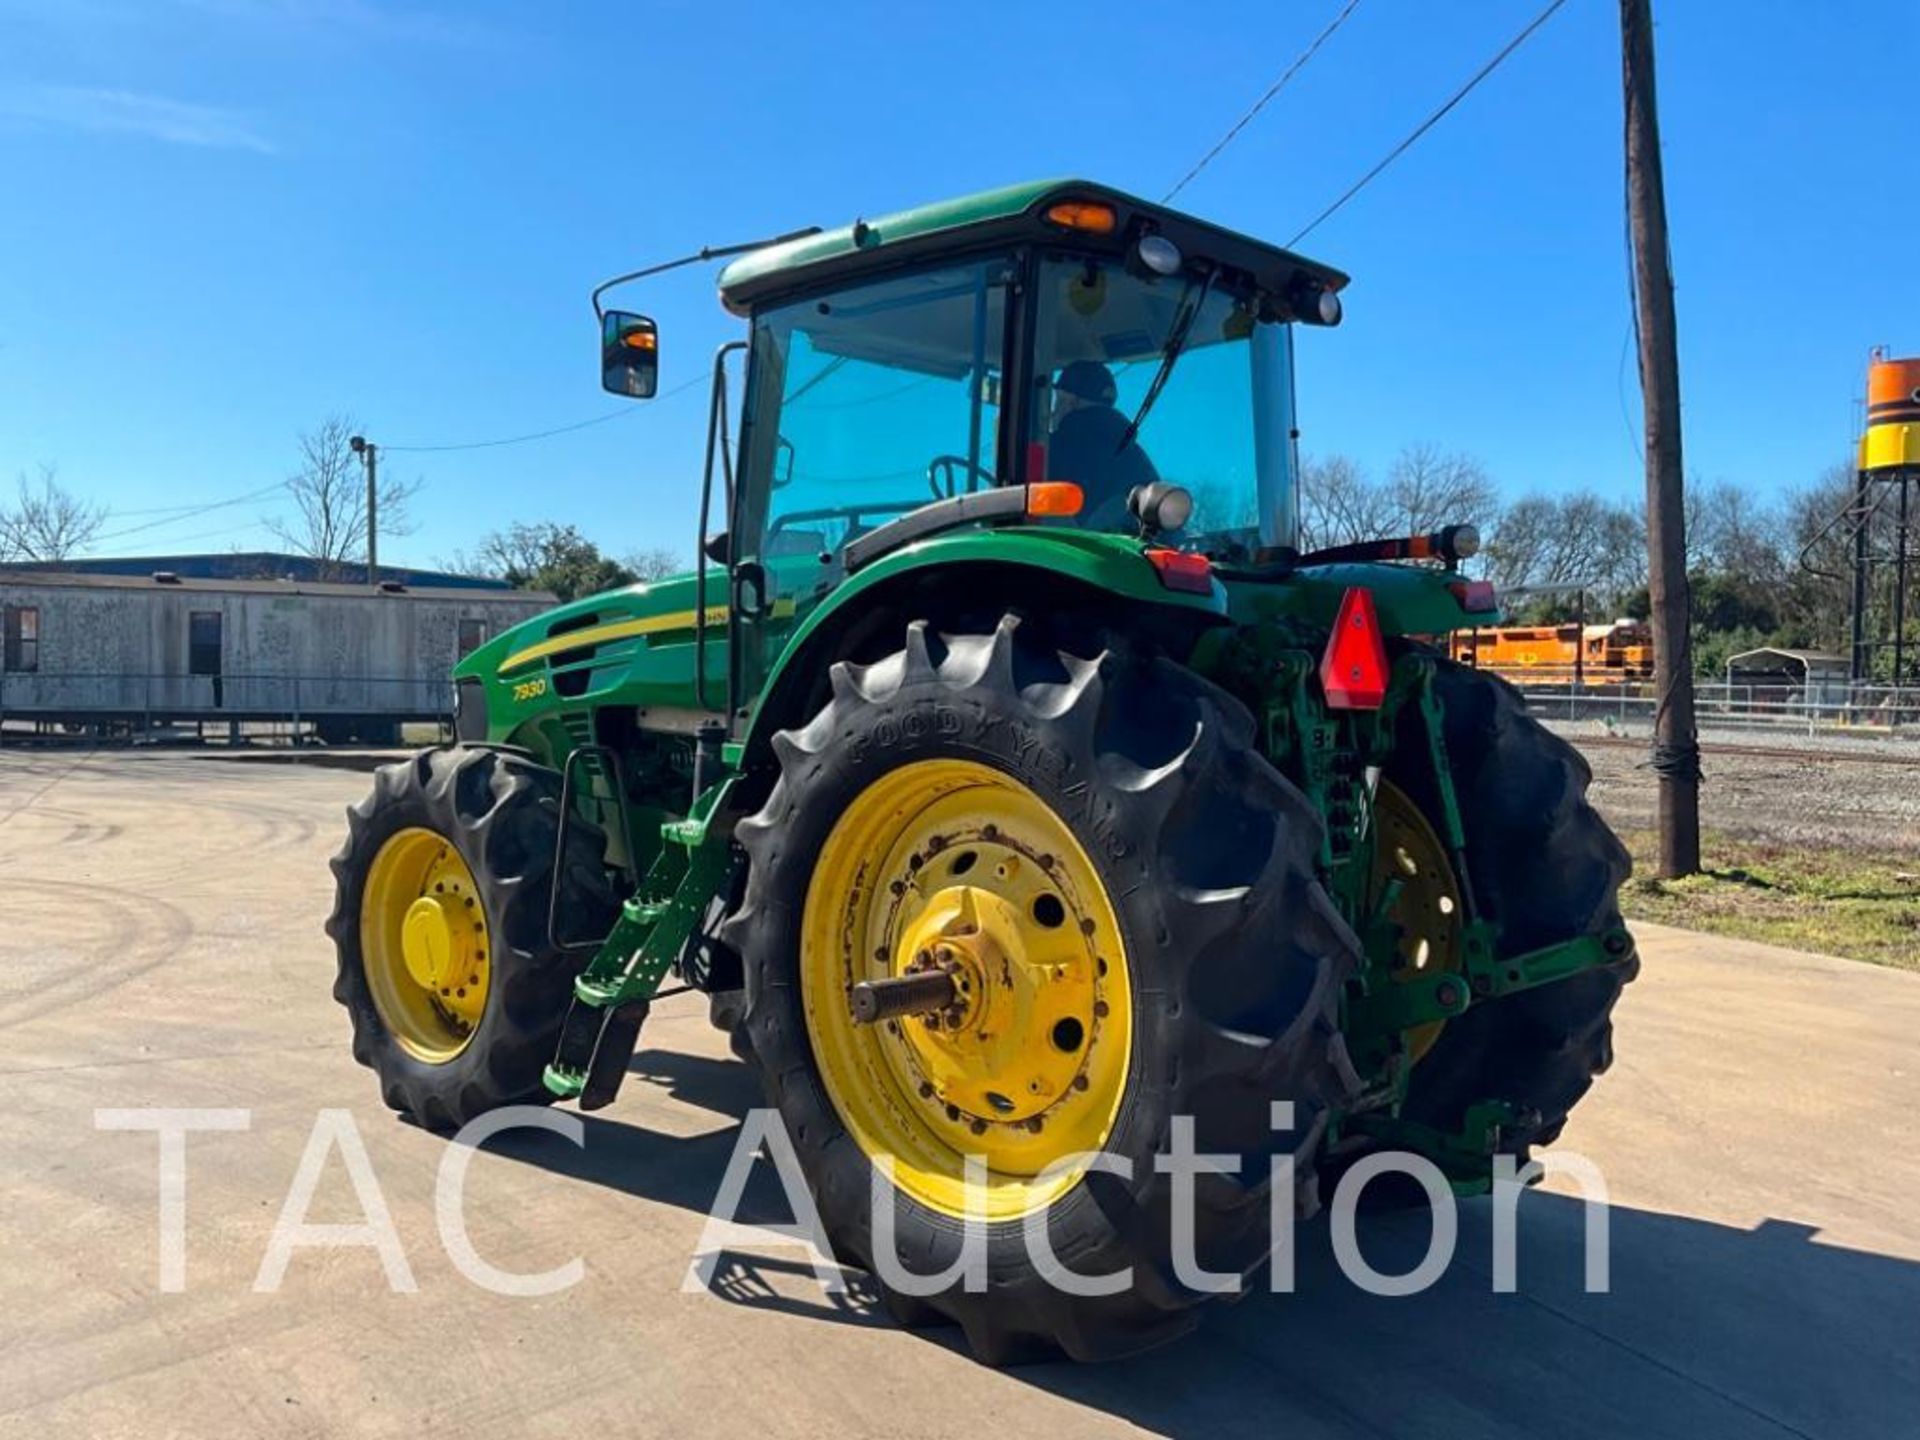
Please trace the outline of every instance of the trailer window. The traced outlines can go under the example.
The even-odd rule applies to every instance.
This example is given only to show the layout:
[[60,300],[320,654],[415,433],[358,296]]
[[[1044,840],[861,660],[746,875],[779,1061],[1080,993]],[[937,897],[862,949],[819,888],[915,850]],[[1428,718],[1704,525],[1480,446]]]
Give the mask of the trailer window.
[[32,606],[9,605],[4,608],[4,669],[9,672],[34,672],[38,670],[38,627],[39,609]]
[[222,644],[222,613],[218,611],[192,611],[189,617],[189,674],[216,676],[221,674]]
[[459,657],[464,657],[480,647],[487,639],[485,619],[466,617],[458,620],[457,652]]

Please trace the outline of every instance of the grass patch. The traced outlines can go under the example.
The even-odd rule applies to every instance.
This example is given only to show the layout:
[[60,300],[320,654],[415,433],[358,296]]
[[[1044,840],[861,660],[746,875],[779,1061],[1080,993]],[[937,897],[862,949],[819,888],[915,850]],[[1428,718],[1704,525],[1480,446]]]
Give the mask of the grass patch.
[[1910,852],[1780,845],[1709,832],[1703,839],[1705,873],[1673,881],[1654,878],[1656,838],[1651,830],[1637,830],[1621,835],[1634,856],[1635,874],[1620,895],[1627,919],[1637,919],[1819,952],[1911,970],[1920,970],[1920,856]]

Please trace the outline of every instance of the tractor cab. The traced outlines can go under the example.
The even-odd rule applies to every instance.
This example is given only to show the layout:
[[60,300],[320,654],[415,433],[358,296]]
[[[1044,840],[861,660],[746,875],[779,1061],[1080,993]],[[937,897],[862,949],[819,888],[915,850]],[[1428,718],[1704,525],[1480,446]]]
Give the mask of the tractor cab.
[[1114,533],[1141,532],[1127,500],[1138,485],[1182,485],[1194,499],[1182,543],[1221,554],[1294,542],[1291,365],[1285,323],[1305,311],[1316,324],[1338,317],[1338,273],[1191,223],[1114,193],[1076,184],[1001,192],[932,226],[944,251],[916,261],[919,211],[747,256],[721,276],[722,298],[752,316],[750,397],[738,524],[768,558],[799,554],[837,565],[849,540],[931,503],[995,488],[1062,481],[1080,487],[1081,507],[1049,522]]
[[[719,456],[710,454],[704,549],[733,571],[732,610],[751,626],[755,616],[799,617],[853,572],[898,548],[957,527],[1038,525],[1120,536],[1230,563],[1292,551],[1298,538],[1291,323],[1337,324],[1345,275],[1277,248],[1104,188],[1077,181],[1018,186],[754,249],[720,275],[721,300],[750,322],[736,474],[721,418]],[[650,320],[618,311],[603,317],[606,388],[622,395],[650,395],[658,342]],[[716,361],[716,398],[725,392],[725,353]]]

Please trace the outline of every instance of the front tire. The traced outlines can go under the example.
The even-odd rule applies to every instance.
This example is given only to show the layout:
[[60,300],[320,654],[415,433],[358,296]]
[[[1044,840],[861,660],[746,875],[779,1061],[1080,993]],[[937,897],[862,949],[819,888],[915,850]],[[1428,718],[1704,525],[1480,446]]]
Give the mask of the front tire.
[[[1313,873],[1321,825],[1302,795],[1254,751],[1251,719],[1237,701],[1184,667],[1116,645],[1095,653],[1057,651],[1008,616],[990,633],[937,636],[915,623],[901,651],[873,666],[834,665],[831,700],[804,728],[775,736],[781,775],[764,808],[737,831],[751,862],[743,904],[724,930],[746,964],[746,1034],[795,1146],[835,1253],[871,1269],[875,1241],[870,1200],[878,1156],[891,1156],[895,1259],[918,1276],[945,1270],[962,1253],[966,1152],[987,1159],[987,1288],[895,1302],[898,1315],[957,1321],[977,1356],[998,1364],[1060,1349],[1081,1360],[1125,1355],[1186,1332],[1205,1296],[1174,1276],[1170,1180],[1154,1168],[1177,1117],[1193,1117],[1197,1149],[1240,1156],[1239,1174],[1200,1178],[1193,1251],[1203,1268],[1244,1278],[1271,1253],[1268,1207],[1273,1157],[1289,1154],[1304,1198],[1327,1118],[1356,1088],[1334,1017],[1358,947]],[[960,998],[947,1011],[861,1027],[850,1018],[851,984],[936,964],[949,970]],[[1055,1256],[1084,1276],[1131,1270],[1131,1287],[1104,1297],[1069,1295],[1039,1271],[1022,1234],[1026,1223],[1043,1224]],[[1126,1177],[1066,1159],[1091,1150],[1132,1167]],[[1273,1103],[1292,1103],[1293,1126],[1275,1129]]]
[[[486,1111],[515,1103],[547,1103],[541,1072],[554,1051],[575,975],[590,951],[562,949],[549,941],[547,919],[558,832],[560,776],[520,755],[488,748],[456,746],[429,750],[377,771],[372,794],[348,811],[348,839],[331,861],[337,896],[325,929],[335,943],[338,969],[333,995],[349,1011],[354,1058],[377,1073],[386,1104],[434,1129],[455,1129]],[[559,939],[589,941],[605,934],[618,907],[603,868],[604,834],[578,817],[569,826],[562,865]]]

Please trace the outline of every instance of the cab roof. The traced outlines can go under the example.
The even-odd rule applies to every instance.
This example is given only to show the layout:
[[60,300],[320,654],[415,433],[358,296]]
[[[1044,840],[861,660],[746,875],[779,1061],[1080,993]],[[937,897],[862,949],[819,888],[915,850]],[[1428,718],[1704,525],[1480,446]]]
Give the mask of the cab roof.
[[[1029,182],[928,204],[753,250],[727,265],[718,282],[726,307],[740,314],[806,289],[851,281],[917,259],[1025,241],[1070,243],[1076,248],[1121,254],[1144,233],[1162,233],[1190,257],[1203,257],[1247,274],[1266,292],[1284,297],[1302,284],[1337,291],[1348,283],[1348,275],[1287,250],[1093,182],[1069,179]],[[1046,219],[1048,209],[1068,200],[1112,206],[1117,222],[1107,234],[1069,228]]]

